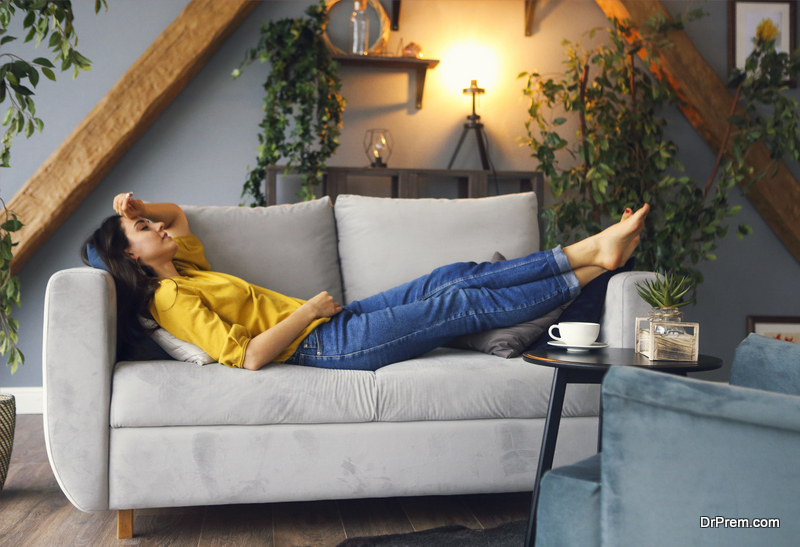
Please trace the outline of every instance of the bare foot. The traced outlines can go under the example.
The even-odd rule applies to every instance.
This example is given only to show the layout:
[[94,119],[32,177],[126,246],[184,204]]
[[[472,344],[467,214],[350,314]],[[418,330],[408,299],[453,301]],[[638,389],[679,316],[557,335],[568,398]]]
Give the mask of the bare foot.
[[595,266],[608,270],[614,270],[625,264],[632,254],[639,242],[640,235],[644,227],[644,221],[649,211],[649,205],[645,205],[634,213],[624,213],[621,221],[611,226],[598,234],[589,237],[565,248],[563,250],[573,270],[589,266]]
[[620,222],[608,228],[596,236],[598,246],[596,259],[598,265],[608,270],[614,270],[625,264],[632,254],[639,242],[641,233],[644,227],[644,221],[649,211],[649,203],[645,205],[634,213],[624,212]]

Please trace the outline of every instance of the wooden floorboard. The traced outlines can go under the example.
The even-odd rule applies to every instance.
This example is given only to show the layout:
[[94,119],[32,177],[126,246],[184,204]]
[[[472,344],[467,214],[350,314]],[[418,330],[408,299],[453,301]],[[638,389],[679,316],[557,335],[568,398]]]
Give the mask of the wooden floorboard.
[[46,454],[41,415],[19,415],[9,474],[0,499],[0,547],[128,547],[251,547],[334,547],[347,538],[414,532],[452,524],[463,525],[474,529],[489,528],[514,520],[527,519],[531,493],[370,499],[151,509],[134,511],[134,538],[125,540],[116,540],[116,512],[84,513],[74,508],[61,491],[51,470]]

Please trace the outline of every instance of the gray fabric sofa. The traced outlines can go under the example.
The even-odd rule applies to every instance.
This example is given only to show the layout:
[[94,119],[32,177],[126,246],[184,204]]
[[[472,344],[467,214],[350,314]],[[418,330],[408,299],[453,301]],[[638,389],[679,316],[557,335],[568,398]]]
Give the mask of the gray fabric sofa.
[[[532,489],[552,376],[552,369],[471,351],[441,348],[422,357],[369,372],[313,369],[289,365],[272,365],[255,372],[174,361],[115,362],[115,287],[108,273],[90,268],[75,268],[54,273],[47,287],[44,324],[45,433],[50,461],[61,488],[75,506],[84,511],[122,510],[156,507],[422,495],[523,491]],[[538,250],[537,197],[531,193],[472,200],[397,200],[341,195],[333,208],[327,198],[305,203],[253,209],[233,207],[185,207],[191,228],[203,242],[212,267],[286,294],[306,299],[325,289],[344,303],[359,299],[455,261],[487,261],[498,251],[510,259]],[[596,449],[599,386],[572,386],[568,389],[555,463],[567,464],[592,455]],[[600,338],[614,347],[633,347],[634,318],[647,312],[633,285],[646,274],[637,272],[615,275],[609,285]]]

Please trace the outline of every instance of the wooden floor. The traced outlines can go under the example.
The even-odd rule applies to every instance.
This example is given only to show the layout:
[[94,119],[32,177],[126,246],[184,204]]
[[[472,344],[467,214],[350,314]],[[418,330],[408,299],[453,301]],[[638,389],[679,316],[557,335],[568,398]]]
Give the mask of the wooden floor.
[[530,502],[530,493],[488,495],[350,500],[178,508],[135,511],[134,539],[116,540],[116,512],[82,513],[71,505],[61,491],[50,468],[46,453],[41,415],[19,415],[9,473],[0,500],[0,543],[3,547],[156,546],[257,546],[261,547],[316,546],[335,546],[346,538],[418,531],[450,524],[459,524],[475,529],[494,527],[509,521],[527,518]]

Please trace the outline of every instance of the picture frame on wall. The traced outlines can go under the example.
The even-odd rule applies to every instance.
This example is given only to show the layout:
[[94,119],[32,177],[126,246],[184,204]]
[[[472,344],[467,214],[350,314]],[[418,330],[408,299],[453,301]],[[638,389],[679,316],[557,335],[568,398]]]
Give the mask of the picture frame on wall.
[[800,316],[755,316],[747,315],[747,334],[754,333],[777,339],[800,344]]
[[[756,33],[756,28],[763,19],[769,18],[779,30],[779,35],[776,41],[776,48],[778,52],[791,53],[797,46],[797,19],[796,0],[751,0],[747,1],[733,0],[728,0],[728,74],[735,67],[743,70],[747,58],[754,49],[753,39]],[[795,82],[787,82],[791,87],[795,87]]]

